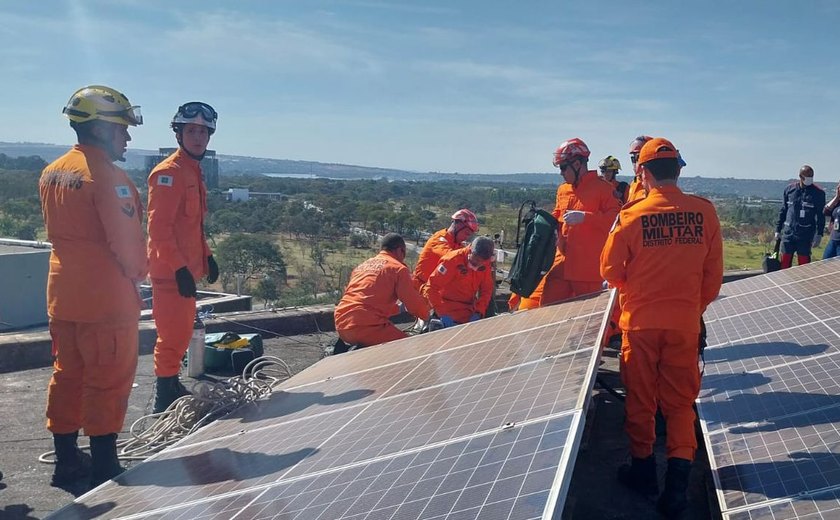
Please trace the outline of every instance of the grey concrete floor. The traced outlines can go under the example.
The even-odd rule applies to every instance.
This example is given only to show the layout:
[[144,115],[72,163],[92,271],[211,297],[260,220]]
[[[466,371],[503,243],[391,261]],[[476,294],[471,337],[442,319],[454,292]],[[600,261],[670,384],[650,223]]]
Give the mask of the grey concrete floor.
[[[2,413],[0,420],[0,470],[4,475],[0,488],[0,520],[41,519],[75,499],[73,495],[49,485],[53,466],[38,462],[39,455],[52,449],[52,437],[45,427],[46,390],[52,371],[51,367],[0,374],[0,409]],[[294,372],[298,372],[320,359],[323,346],[335,340],[334,332],[264,340],[265,354],[279,357],[289,364]],[[136,386],[132,391],[124,430],[119,438],[128,438],[127,431],[132,422],[151,411],[154,382],[152,355],[141,355],[135,379]],[[80,437],[80,444],[87,441],[85,437]],[[184,384],[190,386],[189,377]]]
[[[75,499],[70,493],[48,486],[53,467],[37,462],[38,455],[51,449],[51,438],[44,426],[45,391],[51,372],[50,367],[0,374],[0,405],[3,411],[0,427],[0,470],[6,475],[0,486],[0,520],[40,519]],[[565,520],[592,519],[658,519],[654,501],[639,497],[619,485],[615,478],[616,468],[626,460],[627,442],[622,430],[623,408],[621,401],[596,386],[581,447],[576,462],[563,516]],[[322,333],[265,340],[266,354],[281,357],[297,372],[320,359],[322,348],[335,339],[334,333]],[[684,519],[720,518],[709,487],[711,480],[705,453],[701,451],[693,468],[690,493],[690,509]],[[135,420],[150,411],[154,379],[151,355],[142,355],[130,400],[126,428]],[[611,386],[620,387],[616,351],[605,350],[599,376]],[[660,465],[660,477],[665,470],[664,439],[659,438],[656,449]]]

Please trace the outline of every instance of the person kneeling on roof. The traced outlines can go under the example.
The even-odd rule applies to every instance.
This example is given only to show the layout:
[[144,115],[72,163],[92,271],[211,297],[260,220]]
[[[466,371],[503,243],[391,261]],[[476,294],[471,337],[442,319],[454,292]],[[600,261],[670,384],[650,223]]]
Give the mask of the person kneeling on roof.
[[470,246],[453,251],[443,256],[438,266],[432,273],[422,290],[445,327],[477,320],[485,316],[493,292],[494,284],[491,264],[494,254],[494,242],[488,237],[476,237]]
[[396,327],[389,321],[389,317],[399,313],[398,300],[402,302],[409,313],[420,319],[428,320],[430,309],[428,303],[413,286],[409,270],[404,262],[406,254],[406,245],[404,240],[399,234],[389,233],[382,238],[380,251],[376,256],[365,261],[354,269],[344,294],[335,310],[334,317],[336,330],[340,339],[347,344],[365,347],[404,338],[408,335]]

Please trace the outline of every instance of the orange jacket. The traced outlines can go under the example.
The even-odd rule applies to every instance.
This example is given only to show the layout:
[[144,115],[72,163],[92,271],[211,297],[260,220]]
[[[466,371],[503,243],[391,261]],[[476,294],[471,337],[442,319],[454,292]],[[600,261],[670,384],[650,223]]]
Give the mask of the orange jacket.
[[708,304],[715,299],[721,286],[723,273],[722,244],[719,221],[714,206],[708,200],[683,193],[677,186],[662,186],[652,189],[646,198],[625,205],[609,236],[601,257],[601,272],[605,280],[619,289],[619,299],[622,310],[619,325],[622,330],[668,329],[699,333],[700,318]]
[[139,320],[141,304],[135,284],[145,279],[148,269],[142,226],[143,207],[137,190],[124,171],[113,164],[106,152],[94,146],[76,145],[68,152],[46,167],[40,176],[39,191],[48,240],[52,243],[47,291],[47,309],[49,317],[67,321],[91,323],[117,323]]
[[[581,176],[576,187],[564,182],[558,187],[553,215],[561,222],[561,236],[558,241],[559,252],[555,259],[555,264],[565,262],[564,279],[571,281],[602,281],[599,271],[598,260],[610,229],[620,208],[620,203],[616,198],[611,184],[597,176],[596,171],[588,171]],[[563,213],[568,210],[577,210],[587,212],[582,224],[571,226],[563,223]]]
[[631,202],[645,198],[647,194],[640,179],[636,178],[631,183],[629,188],[626,202]]
[[352,328],[384,324],[389,322],[389,317],[399,312],[396,303],[398,299],[404,303],[408,312],[418,318],[428,319],[430,309],[427,302],[412,285],[408,268],[387,251],[381,251],[376,256],[367,260],[355,268],[351,274],[350,280],[343,296],[336,307],[334,315],[336,330],[347,330]]
[[419,256],[413,275],[413,282],[415,287],[419,290],[422,285],[426,283],[433,272],[444,255],[461,247],[455,240],[454,236],[448,232],[448,228],[439,231],[430,237],[424,246]]
[[148,245],[151,279],[173,280],[176,269],[186,266],[197,281],[208,273],[207,257],[212,254],[204,236],[203,224],[206,211],[206,190],[199,163],[180,148],[154,168],[148,179],[149,194],[148,199]]
[[473,313],[478,313],[483,317],[492,296],[494,282],[491,267],[488,262],[475,271],[469,264],[468,257],[471,251],[468,246],[451,252],[443,256],[439,264],[430,276],[428,282],[423,286],[424,293],[438,316],[450,316],[456,323],[466,323]]

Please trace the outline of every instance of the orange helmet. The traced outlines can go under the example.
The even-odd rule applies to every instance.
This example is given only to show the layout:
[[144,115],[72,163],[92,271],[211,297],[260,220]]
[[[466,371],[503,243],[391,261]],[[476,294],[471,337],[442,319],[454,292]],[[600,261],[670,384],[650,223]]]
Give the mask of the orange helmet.
[[562,164],[575,159],[588,159],[590,155],[590,151],[587,145],[579,138],[573,138],[564,142],[555,150],[554,155],[553,166],[558,167]]
[[457,211],[450,217],[454,221],[458,221],[464,223],[471,231],[475,233],[479,231],[479,226],[476,215],[468,209],[464,208]]

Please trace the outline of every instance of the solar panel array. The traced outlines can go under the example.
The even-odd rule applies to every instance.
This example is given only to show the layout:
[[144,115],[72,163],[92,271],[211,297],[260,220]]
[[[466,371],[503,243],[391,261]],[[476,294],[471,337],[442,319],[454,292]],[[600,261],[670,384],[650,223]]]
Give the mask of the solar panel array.
[[698,408],[723,516],[731,520],[840,518],[840,318],[840,260],[833,259],[725,284],[718,299],[707,309],[708,347],[705,354],[706,366]]
[[519,520],[549,518],[562,510],[599,355],[600,336],[610,301],[606,292],[546,308],[484,320],[322,360],[279,386],[270,399],[251,405],[205,428],[55,513],[52,518],[259,519],[494,519]]

